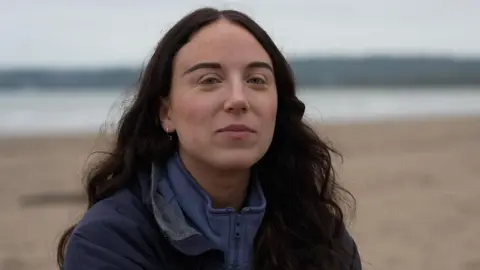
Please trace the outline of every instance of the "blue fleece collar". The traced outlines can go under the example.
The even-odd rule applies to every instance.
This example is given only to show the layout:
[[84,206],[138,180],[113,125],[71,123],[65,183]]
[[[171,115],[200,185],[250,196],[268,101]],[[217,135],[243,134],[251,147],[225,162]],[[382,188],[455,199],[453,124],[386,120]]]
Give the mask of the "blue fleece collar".
[[189,255],[198,255],[208,250],[215,249],[223,251],[225,255],[225,263],[231,264],[237,267],[245,267],[251,263],[253,252],[253,245],[256,234],[261,224],[266,207],[266,201],[259,181],[252,180],[251,187],[246,206],[238,213],[233,208],[217,209],[213,208],[211,198],[198,184],[186,169],[177,152],[167,163],[163,169],[153,165],[152,174],[151,198],[155,217],[159,226],[173,245],[182,252]]

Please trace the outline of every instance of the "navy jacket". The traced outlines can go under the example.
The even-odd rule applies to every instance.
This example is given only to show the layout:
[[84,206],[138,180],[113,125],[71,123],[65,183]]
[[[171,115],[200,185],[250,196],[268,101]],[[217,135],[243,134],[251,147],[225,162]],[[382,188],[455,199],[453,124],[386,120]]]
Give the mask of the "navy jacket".
[[[140,174],[137,181],[131,187],[125,188],[114,195],[97,203],[90,209],[86,213],[75,229],[69,241],[65,255],[64,270],[177,270],[208,269],[212,270],[221,269],[219,264],[224,258],[223,252],[216,249],[205,249],[198,255],[198,244],[201,234],[187,223],[184,217],[179,217],[161,195],[156,193],[160,170],[153,165],[151,175]],[[356,245],[346,230],[344,237],[345,245],[349,252],[345,253],[346,270],[361,270],[361,265]],[[172,238],[183,239],[185,248],[172,245]],[[196,251],[187,249],[197,246]]]

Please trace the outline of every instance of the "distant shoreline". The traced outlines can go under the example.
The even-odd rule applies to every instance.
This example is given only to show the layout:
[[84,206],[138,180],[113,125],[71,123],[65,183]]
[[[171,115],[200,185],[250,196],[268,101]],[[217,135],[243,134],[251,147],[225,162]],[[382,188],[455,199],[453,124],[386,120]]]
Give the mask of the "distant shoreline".
[[[391,88],[395,87],[466,86],[475,86],[480,85],[480,59],[473,59],[421,57],[379,57],[350,58],[334,57],[290,58],[289,60],[296,78],[297,86],[305,88],[314,88],[337,87],[349,88],[356,87],[374,87]],[[0,91],[30,88],[44,89],[101,88],[123,89],[135,87],[142,68],[137,67],[79,68],[32,68],[0,69]]]

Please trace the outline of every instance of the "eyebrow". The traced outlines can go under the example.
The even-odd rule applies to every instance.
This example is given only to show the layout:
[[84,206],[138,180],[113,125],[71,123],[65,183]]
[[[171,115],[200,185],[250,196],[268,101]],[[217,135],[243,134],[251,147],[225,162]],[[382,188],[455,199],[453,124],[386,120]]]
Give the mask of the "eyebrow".
[[[196,64],[187,69],[183,74],[184,75],[190,73],[199,69],[221,69],[221,64],[216,62],[203,62]],[[247,68],[264,68],[269,70],[273,73],[273,67],[269,64],[265,62],[255,61],[257,62],[252,62],[247,65]]]
[[258,62],[253,62],[247,65],[247,68],[264,68],[270,70],[273,74],[273,67],[269,64],[265,62],[261,62],[257,61]]

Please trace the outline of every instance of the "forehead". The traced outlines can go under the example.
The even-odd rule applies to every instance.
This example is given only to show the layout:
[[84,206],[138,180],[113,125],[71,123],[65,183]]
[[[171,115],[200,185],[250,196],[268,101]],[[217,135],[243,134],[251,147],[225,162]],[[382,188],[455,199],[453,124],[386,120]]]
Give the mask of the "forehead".
[[223,65],[235,65],[244,66],[251,62],[260,61],[272,64],[268,54],[255,37],[242,27],[225,20],[220,20],[206,26],[196,33],[185,46],[180,49],[175,58],[175,64],[181,68],[185,68],[199,62],[218,62]]

